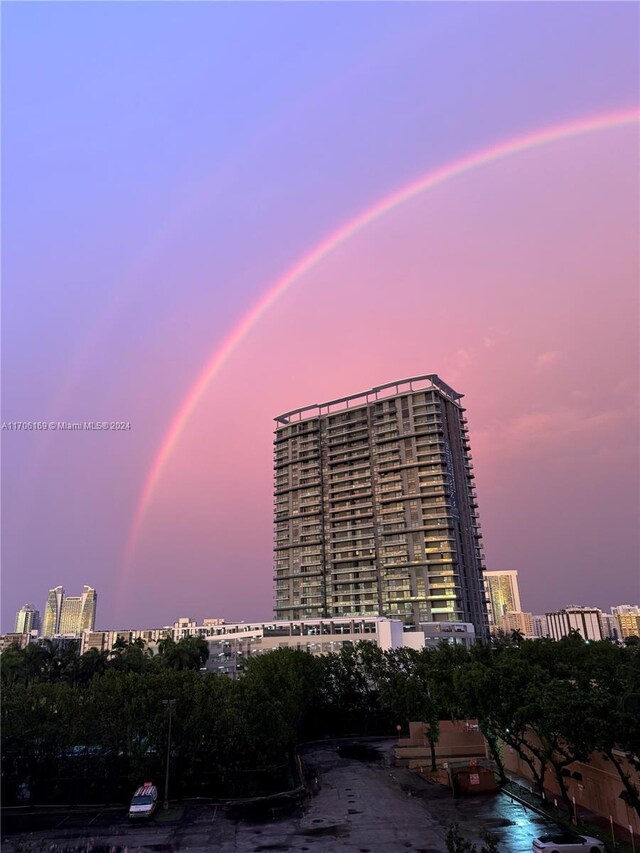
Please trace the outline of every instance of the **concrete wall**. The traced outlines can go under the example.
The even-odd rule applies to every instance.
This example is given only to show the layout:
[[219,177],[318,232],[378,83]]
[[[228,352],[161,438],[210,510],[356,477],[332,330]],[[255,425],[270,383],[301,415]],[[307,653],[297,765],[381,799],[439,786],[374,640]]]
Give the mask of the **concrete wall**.
[[[576,762],[567,768],[571,774],[578,774],[583,778],[567,777],[566,782],[570,798],[575,797],[577,810],[579,816],[581,807],[597,814],[608,820],[611,815],[615,824],[626,829],[631,825],[636,836],[640,836],[640,817],[619,797],[624,788],[613,765],[598,753],[593,753],[589,763]],[[503,756],[506,770],[530,781],[534,785],[529,767],[512,748],[503,744]],[[546,772],[545,783],[548,797],[560,799],[560,788],[552,769]],[[639,787],[640,775],[625,759],[622,752],[615,756]]]
[[[474,721],[462,722],[440,721],[440,737],[435,749],[436,758],[439,762],[451,759],[480,758],[486,758],[486,745],[483,737]],[[409,722],[409,738],[399,738],[396,753],[396,758],[419,762],[423,759],[430,761],[430,748],[426,734],[428,726],[421,722]]]

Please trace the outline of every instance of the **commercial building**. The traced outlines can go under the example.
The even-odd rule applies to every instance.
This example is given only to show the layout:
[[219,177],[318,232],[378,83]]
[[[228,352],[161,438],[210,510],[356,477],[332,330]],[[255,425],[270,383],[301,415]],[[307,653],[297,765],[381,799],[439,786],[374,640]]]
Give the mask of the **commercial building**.
[[85,585],[81,596],[67,596],[62,586],[51,589],[46,602],[43,629],[43,636],[48,637],[59,635],[79,635],[86,630],[94,630],[97,596],[95,589]]
[[484,576],[489,606],[489,618],[492,625],[497,628],[502,628],[502,619],[507,612],[521,612],[521,605],[518,582],[518,570],[507,570],[505,571],[485,571]]
[[40,613],[31,604],[26,604],[16,613],[15,629],[15,633],[20,634],[25,633],[29,634],[32,632],[38,633],[40,628]]
[[483,555],[466,418],[459,394],[434,375],[424,375],[384,385],[359,394],[290,411],[277,417],[274,443],[275,493],[275,619],[300,620],[380,615],[416,627],[425,622],[471,622],[479,639],[489,636],[483,576]]
[[571,606],[559,611],[546,614],[549,636],[553,639],[558,640],[569,635],[572,630],[578,631],[585,640],[604,640],[604,635],[601,618],[601,611],[597,608],[577,606]]

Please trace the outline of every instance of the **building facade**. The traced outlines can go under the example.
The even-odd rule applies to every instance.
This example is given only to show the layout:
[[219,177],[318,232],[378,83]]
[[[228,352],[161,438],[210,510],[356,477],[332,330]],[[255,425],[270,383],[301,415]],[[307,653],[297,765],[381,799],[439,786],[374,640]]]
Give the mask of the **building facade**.
[[518,570],[507,570],[505,571],[485,571],[484,576],[489,606],[489,618],[492,625],[498,628],[502,628],[502,620],[507,612],[521,612],[521,605],[518,582]]
[[500,626],[505,632],[509,634],[513,631],[518,631],[526,639],[532,639],[537,637],[533,614],[528,612],[514,611],[507,611],[502,618]]
[[602,625],[603,635],[606,639],[610,639],[616,641],[620,640],[620,628],[618,620],[615,616],[603,612],[600,615]]
[[288,412],[276,418],[274,463],[275,477],[275,614],[278,621],[378,614],[417,627],[423,622],[456,621],[472,623],[479,639],[489,635],[483,578],[483,557],[467,425],[460,395],[433,374],[391,383],[353,396]]
[[26,604],[16,613],[15,629],[15,633],[20,634],[25,633],[29,634],[32,632],[38,633],[40,629],[40,613],[31,604]]
[[532,619],[533,621],[534,636],[537,638],[547,638],[549,635],[548,625],[546,615],[533,615]]
[[81,596],[67,596],[62,585],[49,591],[45,609],[43,628],[43,636],[48,637],[59,635],[79,635],[86,630],[94,630],[97,601],[97,594],[94,588],[84,585]]
[[617,616],[617,623],[619,627],[619,635],[620,639],[625,639],[633,636],[640,637],[640,613],[623,613]]
[[604,636],[601,617],[601,612],[598,608],[571,606],[559,611],[546,614],[549,635],[552,639],[559,640],[569,635],[571,631],[578,631],[585,640],[603,640]]

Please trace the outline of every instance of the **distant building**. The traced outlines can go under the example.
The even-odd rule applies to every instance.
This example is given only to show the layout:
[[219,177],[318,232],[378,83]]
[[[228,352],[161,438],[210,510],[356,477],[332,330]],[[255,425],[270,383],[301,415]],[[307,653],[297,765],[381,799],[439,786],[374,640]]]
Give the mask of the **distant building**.
[[210,654],[206,666],[207,670],[234,677],[243,672],[247,658],[282,648],[298,649],[316,655],[338,652],[343,648],[364,640],[373,642],[384,650],[397,648],[407,645],[417,648],[424,648],[424,635],[419,631],[404,631],[401,620],[390,620],[383,617],[345,617],[329,619],[313,619],[264,623],[237,623],[207,627],[204,637],[208,641]]
[[507,612],[521,612],[521,605],[518,582],[518,570],[506,570],[504,571],[486,571],[484,575],[485,585],[489,601],[489,617],[494,627],[501,627],[501,620]]
[[45,611],[43,630],[43,636],[48,637],[59,635],[79,635],[85,630],[94,630],[97,596],[95,589],[85,585],[81,596],[67,596],[62,586],[51,589],[48,595]]
[[640,615],[640,605],[632,605],[626,604],[612,607],[611,610],[613,616],[617,617],[621,615],[631,614]]
[[145,648],[155,653],[159,642],[167,638],[176,639],[172,628],[168,627],[158,628],[97,631],[93,630],[86,630],[82,632],[80,650],[82,654],[92,649],[102,652],[110,652],[118,640],[128,643],[132,643],[140,639],[144,640]]
[[616,621],[616,625],[619,633],[619,639],[625,639],[631,636],[640,636],[640,606],[626,604],[612,607],[611,612]]
[[274,443],[275,613],[278,620],[306,620],[381,616],[417,628],[423,622],[472,622],[480,639],[489,636],[483,579],[483,555],[467,423],[460,395],[435,375],[424,375],[382,385],[355,395],[290,411],[277,417]]
[[640,637],[640,613],[622,613],[617,618],[617,622],[619,627],[621,640],[633,636]]
[[611,614],[601,613],[601,620],[604,637],[615,641],[620,638],[620,629],[618,619]]
[[82,636],[81,653],[93,648],[99,651],[111,651],[118,638],[129,643],[139,639],[144,640],[146,648],[156,654],[160,640],[170,638],[177,642],[187,637],[201,637],[209,644],[209,657],[206,670],[235,677],[243,672],[246,660],[250,657],[280,648],[301,649],[315,655],[337,652],[362,640],[371,641],[384,650],[407,646],[417,649],[424,648],[427,636],[434,638],[430,645],[443,641],[471,644],[475,638],[474,628],[471,624],[445,623],[421,625],[421,630],[405,630],[401,621],[374,616],[286,621],[225,623],[223,619],[205,619],[202,624],[185,617],[181,618],[171,627],[110,631],[85,631]]
[[[420,627],[424,637],[424,646],[428,648],[438,647],[443,642],[452,645],[462,645],[469,649],[476,641],[475,627],[470,623],[446,622],[432,622],[430,623],[422,623]],[[407,642],[409,638],[409,633],[404,634],[405,645],[410,645],[414,648],[413,643]]]
[[16,647],[22,649],[28,645],[32,639],[31,633],[14,632],[0,635],[0,654],[12,647]]
[[517,631],[521,633],[524,638],[531,639],[536,637],[533,614],[528,612],[514,611],[507,611],[502,618],[500,628],[509,634],[513,631]]
[[546,614],[549,632],[552,638],[558,640],[570,634],[572,630],[578,631],[585,640],[604,640],[604,635],[601,617],[601,610],[596,608],[577,606],[570,606],[562,610]]
[[40,628],[40,613],[31,604],[26,604],[16,613],[15,632],[20,634],[25,633],[39,632]]
[[549,636],[549,631],[546,615],[533,615],[532,619],[533,619],[534,636],[537,638],[545,638]]
[[64,590],[62,586],[57,587],[49,590],[44,612],[43,628],[42,632],[44,637],[52,637],[59,633],[59,627],[64,595]]

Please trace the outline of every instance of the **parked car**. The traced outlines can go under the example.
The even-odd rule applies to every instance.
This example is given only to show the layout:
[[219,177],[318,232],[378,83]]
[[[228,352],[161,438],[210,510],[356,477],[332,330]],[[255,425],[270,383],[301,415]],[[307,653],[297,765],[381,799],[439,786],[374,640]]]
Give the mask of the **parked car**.
[[593,837],[580,835],[571,832],[557,831],[542,835],[534,840],[532,846],[533,853],[540,853],[540,851],[545,851],[545,853],[606,853],[606,849],[604,843],[598,839]]
[[157,789],[151,782],[146,782],[136,790],[131,801],[129,812],[129,818],[149,818],[156,810],[158,795]]

